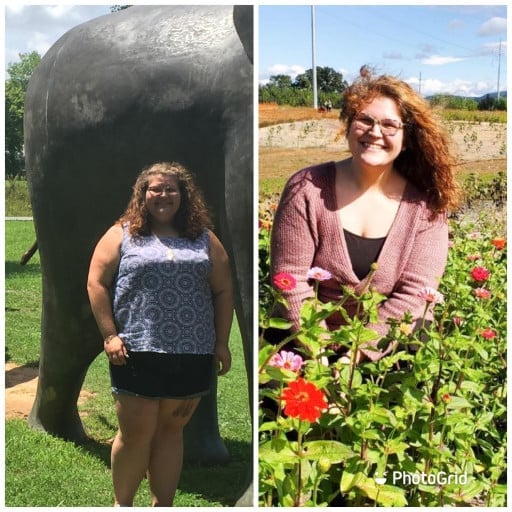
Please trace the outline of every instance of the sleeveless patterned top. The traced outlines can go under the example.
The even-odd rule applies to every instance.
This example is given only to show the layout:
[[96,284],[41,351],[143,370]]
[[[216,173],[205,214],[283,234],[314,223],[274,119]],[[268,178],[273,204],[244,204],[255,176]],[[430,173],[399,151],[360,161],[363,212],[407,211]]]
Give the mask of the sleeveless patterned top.
[[212,297],[209,281],[211,263],[209,255],[210,243],[209,233],[205,231],[195,240],[184,238],[131,237],[124,225],[120,262],[113,289],[113,311],[118,333],[129,350],[137,352],[144,351],[179,354],[213,354],[216,341]]

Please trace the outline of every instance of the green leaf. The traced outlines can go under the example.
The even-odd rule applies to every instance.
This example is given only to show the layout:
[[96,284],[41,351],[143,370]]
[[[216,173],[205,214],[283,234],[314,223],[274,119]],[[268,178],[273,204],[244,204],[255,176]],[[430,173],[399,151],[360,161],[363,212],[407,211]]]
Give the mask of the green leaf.
[[456,409],[467,408],[471,408],[473,407],[471,403],[469,401],[462,397],[455,396],[451,396],[451,398],[446,407],[450,410]]
[[351,457],[354,457],[356,454],[350,447],[337,441],[330,441],[317,440],[313,441],[305,442],[303,446],[304,456],[309,460],[318,460],[321,458],[326,458],[333,464],[342,462]]
[[290,322],[284,319],[280,318],[270,318],[268,322],[269,327],[279,329],[286,330],[291,328],[293,324]]

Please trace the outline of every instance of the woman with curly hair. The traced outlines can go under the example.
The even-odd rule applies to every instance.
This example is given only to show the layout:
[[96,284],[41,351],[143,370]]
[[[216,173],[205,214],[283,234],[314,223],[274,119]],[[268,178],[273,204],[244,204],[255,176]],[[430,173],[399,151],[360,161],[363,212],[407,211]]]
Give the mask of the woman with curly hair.
[[100,331],[104,339],[104,349],[109,361],[112,389],[120,428],[112,446],[112,474],[116,506],[132,506],[136,491],[147,473],[153,506],[171,506],[181,471],[183,455],[183,428],[190,419],[202,396],[208,393],[213,370],[222,375],[229,371],[231,362],[228,340],[233,314],[232,284],[228,257],[221,243],[211,230],[210,217],[201,193],[196,187],[190,174],[181,164],[164,162],[152,165],[142,171],[133,188],[133,193],[126,211],[98,242],[91,261],[88,282],[88,290],[91,306]]
[[[271,270],[273,275],[283,272],[291,274],[297,283],[295,289],[283,292],[288,304],[288,310],[279,312],[293,322],[293,330],[299,330],[299,314],[302,301],[314,293],[313,283],[308,278],[308,270],[316,266],[327,270],[332,277],[319,283],[319,298],[324,302],[341,300],[342,286],[351,286],[358,294],[362,291],[373,266],[372,286],[386,298],[379,306],[379,321],[368,326],[379,335],[355,356],[359,362],[363,357],[376,360],[391,352],[393,344],[377,349],[378,341],[388,332],[388,318],[400,319],[408,310],[416,321],[423,317],[425,301],[417,295],[425,287],[436,289],[446,266],[448,243],[447,212],[456,206],[458,193],[453,174],[455,160],[450,150],[449,140],[428,104],[407,83],[388,75],[375,77],[365,65],[358,79],[344,91],[340,116],[345,125],[345,134],[351,156],[338,162],[328,162],[301,170],[290,178],[282,194],[273,226],[271,244]],[[343,322],[341,315],[336,314],[325,320],[329,330],[336,330]],[[345,302],[344,306],[351,317],[356,314],[356,303]]]

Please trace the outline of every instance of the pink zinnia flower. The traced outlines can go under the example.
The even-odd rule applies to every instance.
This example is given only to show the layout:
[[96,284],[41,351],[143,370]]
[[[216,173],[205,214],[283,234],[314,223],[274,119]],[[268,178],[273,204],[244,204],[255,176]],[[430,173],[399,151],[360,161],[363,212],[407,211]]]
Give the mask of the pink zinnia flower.
[[470,275],[474,280],[479,282],[484,281],[485,281],[489,278],[490,274],[489,270],[487,268],[480,266],[473,268]]
[[463,318],[459,316],[454,316],[453,319],[454,324],[458,326],[461,326],[463,323]]
[[466,259],[469,261],[473,262],[477,260],[482,258],[482,256],[478,253],[474,254],[468,255],[467,254]]
[[485,328],[487,329],[483,329],[480,333],[483,337],[490,340],[497,336],[497,332],[490,328]]
[[299,355],[283,350],[281,352],[273,355],[269,362],[270,365],[274,367],[286,369],[293,371],[299,371],[304,363],[303,359]]
[[441,293],[434,289],[430,287],[424,287],[423,289],[419,291],[418,296],[423,299],[427,302],[432,303],[440,303],[444,302],[444,297]]
[[475,296],[480,299],[489,299],[491,296],[491,292],[488,290],[484,288],[476,288],[473,293],[474,293]]
[[274,286],[283,291],[289,291],[294,289],[296,285],[296,281],[294,277],[288,273],[282,272],[277,274],[273,278],[273,282]]
[[328,280],[332,278],[332,274],[330,272],[319,267],[312,267],[312,268],[308,270],[307,275],[308,279],[313,279],[319,281],[324,281]]

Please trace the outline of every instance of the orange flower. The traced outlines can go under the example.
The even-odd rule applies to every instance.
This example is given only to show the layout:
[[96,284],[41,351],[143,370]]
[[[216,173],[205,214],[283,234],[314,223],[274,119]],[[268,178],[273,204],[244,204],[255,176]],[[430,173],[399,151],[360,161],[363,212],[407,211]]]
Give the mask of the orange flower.
[[505,238],[497,237],[491,240],[491,244],[499,250],[501,250],[505,247],[506,241],[506,239]]
[[327,407],[327,401],[324,394],[314,384],[307,382],[301,377],[297,380],[292,382],[283,391],[280,397],[285,403],[284,413],[288,416],[298,418],[305,421],[314,422],[320,417],[322,412]]
[[270,221],[266,220],[260,220],[259,223],[259,228],[262,229],[269,231],[271,230],[272,224]]

